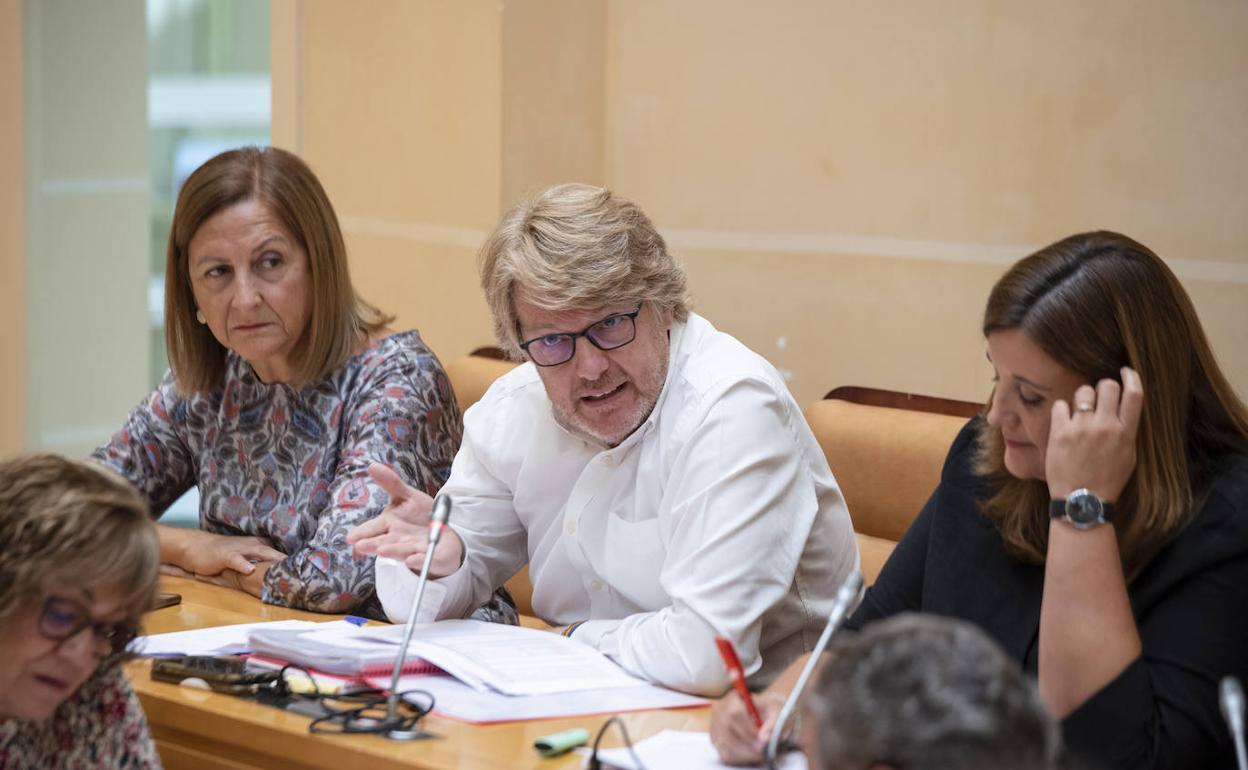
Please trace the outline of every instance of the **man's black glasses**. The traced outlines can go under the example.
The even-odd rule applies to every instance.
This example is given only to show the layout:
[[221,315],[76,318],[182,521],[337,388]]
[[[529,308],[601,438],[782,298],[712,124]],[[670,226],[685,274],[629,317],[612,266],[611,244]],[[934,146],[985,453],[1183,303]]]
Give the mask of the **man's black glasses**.
[[87,628],[91,629],[97,649],[106,643],[109,649],[109,654],[121,654],[136,634],[136,630],[127,622],[102,622],[92,618],[87,608],[75,600],[62,597],[50,596],[45,600],[39,618],[38,629],[41,635],[50,640],[63,642],[74,637]]
[[575,354],[577,338],[584,337],[597,348],[604,351],[614,350],[632,342],[636,335],[635,320],[642,308],[640,302],[634,311],[609,315],[578,332],[556,333],[548,334],[525,341],[519,346],[536,365],[544,367],[556,366],[571,360]]

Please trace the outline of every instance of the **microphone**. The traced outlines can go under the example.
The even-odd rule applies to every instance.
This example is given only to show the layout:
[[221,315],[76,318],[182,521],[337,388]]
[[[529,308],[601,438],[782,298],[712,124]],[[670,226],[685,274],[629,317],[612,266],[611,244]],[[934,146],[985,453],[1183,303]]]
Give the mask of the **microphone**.
[[855,570],[846,579],[838,591],[826,624],[816,644],[791,693],[784,703],[771,732],[765,754],[767,770],[776,770],[776,760],[781,736],[787,723],[811,677],[820,657],[824,652],[833,634],[839,629],[862,590],[863,580],[861,573]]
[[[403,724],[397,713],[399,697],[398,689],[401,673],[427,583],[433,554],[448,521],[452,505],[451,496],[443,494],[435,498],[429,525],[429,539],[417,587],[415,599],[409,612],[406,630],[393,669],[387,701],[386,724]],[[393,728],[385,732],[386,736],[394,740],[407,741],[422,737],[425,734],[418,730]]]
[[1221,711],[1233,739],[1239,770],[1248,770],[1248,752],[1245,747],[1245,695],[1241,684],[1237,678],[1228,675],[1221,680],[1219,690],[1219,698]]

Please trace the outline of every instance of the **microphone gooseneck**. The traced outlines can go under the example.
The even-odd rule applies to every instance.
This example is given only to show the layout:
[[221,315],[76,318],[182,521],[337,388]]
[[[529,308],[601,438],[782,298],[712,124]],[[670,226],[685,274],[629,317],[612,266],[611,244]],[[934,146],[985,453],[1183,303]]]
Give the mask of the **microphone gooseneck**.
[[766,765],[769,770],[775,770],[779,744],[784,728],[796,706],[832,636],[839,628],[856,602],[862,589],[863,581],[861,573],[855,570],[846,579],[837,593],[826,624],[816,644],[791,693],[784,703],[771,732],[765,754]]
[[1248,751],[1245,747],[1245,695],[1239,680],[1233,676],[1226,676],[1220,681],[1219,692],[1219,701],[1222,713],[1233,740],[1239,770],[1248,770]]
[[[435,498],[429,525],[429,536],[417,587],[416,595],[409,612],[406,628],[393,669],[387,701],[386,723],[398,722],[399,681],[418,614],[428,580],[429,571],[435,548],[449,519],[452,503],[450,496],[443,494]],[[417,730],[392,729],[384,733],[390,738],[396,740],[412,740],[423,735]]]

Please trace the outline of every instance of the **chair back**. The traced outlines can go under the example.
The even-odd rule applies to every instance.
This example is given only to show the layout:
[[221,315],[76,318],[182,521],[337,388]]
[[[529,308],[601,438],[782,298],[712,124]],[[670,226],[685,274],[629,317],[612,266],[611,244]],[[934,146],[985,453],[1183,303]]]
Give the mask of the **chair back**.
[[[445,366],[446,371],[461,411],[465,411],[479,400],[495,380],[515,367],[516,362],[505,359],[497,349],[485,348],[475,351],[471,354],[452,361]],[[526,565],[504,584],[515,600],[517,609],[521,615],[534,616],[531,603],[532,587],[528,575],[528,566]]]
[[[893,394],[904,398],[892,401],[902,407],[872,405],[828,397],[808,407],[805,414],[843,493],[858,538],[864,577],[872,583],[893,548],[936,487],[948,449],[970,414],[978,412],[979,404],[935,399],[954,405],[942,413],[905,407],[916,404],[928,405],[922,397]],[[866,397],[879,404],[881,400],[873,395]],[[948,414],[952,409],[962,414]]]
[[465,411],[480,399],[496,379],[517,366],[516,362],[484,353],[495,349],[482,348],[469,355],[453,360],[444,366],[461,411]]

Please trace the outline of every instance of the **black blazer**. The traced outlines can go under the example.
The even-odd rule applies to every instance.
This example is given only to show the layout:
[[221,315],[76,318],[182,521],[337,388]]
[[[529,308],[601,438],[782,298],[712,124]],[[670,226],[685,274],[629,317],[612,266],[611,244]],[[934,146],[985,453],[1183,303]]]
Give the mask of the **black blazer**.
[[[1076,759],[1107,768],[1235,768],[1233,747],[1219,710],[1217,688],[1222,675],[1233,674],[1248,682],[1248,508],[1248,456],[1224,457],[1203,507],[1191,523],[1127,587],[1143,647],[1142,655],[1061,723],[1067,748]],[[950,449],[939,485],[897,547],[846,627],[858,629],[872,621],[911,610],[964,619],[980,626],[1034,677],[1038,658],[1038,627],[1043,585],[1043,566],[1020,563],[1007,554],[995,525],[978,511],[989,489],[972,469],[980,417],[964,426]]]

